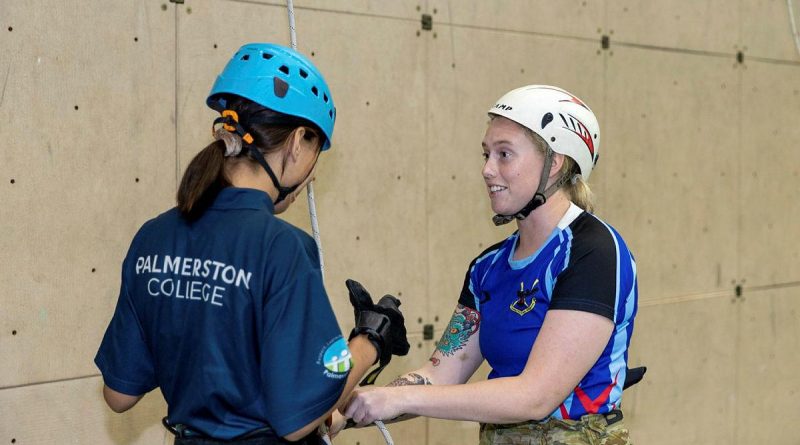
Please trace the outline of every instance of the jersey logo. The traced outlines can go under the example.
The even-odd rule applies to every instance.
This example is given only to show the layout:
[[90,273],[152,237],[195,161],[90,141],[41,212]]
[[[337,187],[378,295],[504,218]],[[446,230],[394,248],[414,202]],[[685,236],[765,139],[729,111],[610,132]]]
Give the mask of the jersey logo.
[[[531,311],[535,307],[536,301],[535,294],[538,289],[538,279],[536,279],[529,290],[524,290],[524,282],[520,282],[520,289],[517,293],[517,299],[512,302],[510,306],[511,310],[521,316],[522,316]],[[529,296],[530,298],[530,302],[526,301]]]
[[341,336],[337,340],[325,348],[322,359],[326,370],[324,375],[334,378],[340,378],[347,375],[352,366],[352,357],[345,341]]

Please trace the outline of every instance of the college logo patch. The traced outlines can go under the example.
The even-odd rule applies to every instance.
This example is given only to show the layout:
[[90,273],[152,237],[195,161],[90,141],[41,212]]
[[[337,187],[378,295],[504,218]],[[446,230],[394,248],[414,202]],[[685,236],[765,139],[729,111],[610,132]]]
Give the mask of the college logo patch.
[[325,368],[324,373],[327,377],[339,379],[345,377],[348,373],[352,366],[352,357],[345,340],[341,336],[336,339],[331,341],[324,349],[321,355],[321,362]]

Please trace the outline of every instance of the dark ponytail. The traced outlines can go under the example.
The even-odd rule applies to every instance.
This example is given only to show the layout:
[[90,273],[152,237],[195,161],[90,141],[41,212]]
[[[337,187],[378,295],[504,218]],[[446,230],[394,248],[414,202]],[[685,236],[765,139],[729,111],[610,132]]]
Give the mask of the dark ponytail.
[[225,174],[225,141],[217,140],[206,147],[193,158],[184,173],[177,194],[177,206],[182,215],[191,221],[198,219],[213,202],[218,194],[222,189],[231,185]]

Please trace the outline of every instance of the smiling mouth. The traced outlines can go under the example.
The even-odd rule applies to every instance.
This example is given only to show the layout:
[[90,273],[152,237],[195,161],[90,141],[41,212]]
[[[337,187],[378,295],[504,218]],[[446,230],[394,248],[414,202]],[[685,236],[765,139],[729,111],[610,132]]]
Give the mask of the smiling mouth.
[[490,185],[492,186],[488,186],[488,187],[490,194],[495,194],[503,191],[507,189],[507,187],[500,186],[496,185]]

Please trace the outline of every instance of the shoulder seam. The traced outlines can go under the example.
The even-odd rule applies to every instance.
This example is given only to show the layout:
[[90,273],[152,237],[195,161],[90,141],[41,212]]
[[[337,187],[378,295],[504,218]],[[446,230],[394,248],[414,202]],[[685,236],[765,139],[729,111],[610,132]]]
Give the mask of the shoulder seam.
[[500,250],[500,248],[510,237],[498,242],[490,246],[479,254],[479,255],[474,258],[470,266],[474,266],[479,260],[484,258],[488,255],[494,251]]

